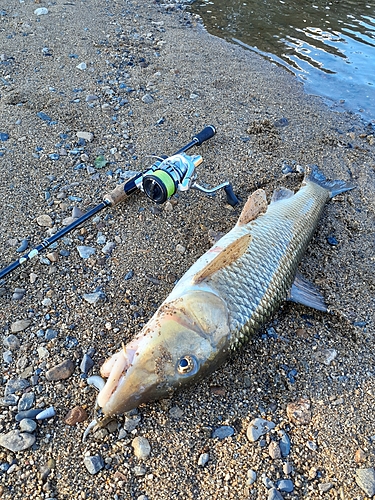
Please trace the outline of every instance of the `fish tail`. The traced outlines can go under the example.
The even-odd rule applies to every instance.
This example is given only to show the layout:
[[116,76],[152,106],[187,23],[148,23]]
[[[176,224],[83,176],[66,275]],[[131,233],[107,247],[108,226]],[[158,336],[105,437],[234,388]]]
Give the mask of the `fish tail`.
[[316,165],[312,165],[306,169],[305,177],[303,182],[312,182],[320,186],[329,191],[330,199],[337,195],[344,192],[356,188],[353,184],[343,180],[336,180],[328,181],[325,176],[321,171]]

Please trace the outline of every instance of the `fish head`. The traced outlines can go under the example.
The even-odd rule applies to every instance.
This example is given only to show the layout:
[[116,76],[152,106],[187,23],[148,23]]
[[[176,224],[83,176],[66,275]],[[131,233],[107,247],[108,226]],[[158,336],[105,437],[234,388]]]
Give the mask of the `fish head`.
[[227,307],[224,301],[212,292],[193,290],[175,299],[164,302],[139,335],[103,364],[101,371],[102,376],[107,378],[107,382],[99,394],[97,402],[105,416],[119,415],[149,401],[166,398],[172,395],[175,390],[191,384],[216,369],[229,355],[229,324]]

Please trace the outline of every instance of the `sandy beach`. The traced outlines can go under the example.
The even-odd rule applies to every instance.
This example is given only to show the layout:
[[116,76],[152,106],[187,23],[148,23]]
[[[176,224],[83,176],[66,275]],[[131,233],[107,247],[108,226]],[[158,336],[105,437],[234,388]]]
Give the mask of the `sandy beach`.
[[[217,135],[192,151],[203,156],[197,181],[207,187],[229,180],[242,203],[235,209],[228,205],[223,192],[210,197],[191,189],[164,205],[154,205],[141,191],[113,209],[108,208],[0,282],[0,330],[3,341],[0,401],[0,497],[6,499],[109,499],[119,500],[224,499],[366,499],[375,494],[375,430],[373,409],[375,393],[374,311],[375,301],[375,128],[351,113],[338,113],[317,98],[306,94],[290,73],[251,52],[208,34],[200,22],[176,2],[71,0],[39,1],[7,0],[0,8],[0,268],[4,267],[70,221],[71,216],[94,206],[132,171],[143,171],[154,161],[150,156],[174,153],[206,125],[214,125]],[[96,390],[87,384],[87,376],[98,374],[103,361],[139,332],[187,269],[211,246],[211,232],[228,232],[236,223],[246,198],[261,186],[270,201],[273,191],[281,185],[297,191],[302,182],[301,168],[316,163],[329,178],[350,180],[357,188],[330,200],[299,270],[320,288],[331,310],[324,314],[287,301],[271,322],[239,353],[203,382],[168,399],[147,404],[82,440],[83,432],[94,415]],[[13,452],[4,446],[4,436],[20,428],[20,412],[52,407],[56,415],[29,424],[30,447]],[[276,425],[253,443],[247,437],[248,427],[255,418],[263,418]],[[145,458],[138,458],[134,438],[145,438],[151,449]],[[81,423],[67,420],[67,413],[78,406]],[[94,248],[82,257],[77,247]]]

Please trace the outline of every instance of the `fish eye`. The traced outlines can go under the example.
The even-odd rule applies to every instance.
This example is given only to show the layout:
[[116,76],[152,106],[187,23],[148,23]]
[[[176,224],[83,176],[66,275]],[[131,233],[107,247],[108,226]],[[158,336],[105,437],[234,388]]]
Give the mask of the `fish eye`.
[[178,362],[177,369],[180,374],[185,374],[190,373],[193,369],[195,365],[194,358],[190,356],[183,356]]

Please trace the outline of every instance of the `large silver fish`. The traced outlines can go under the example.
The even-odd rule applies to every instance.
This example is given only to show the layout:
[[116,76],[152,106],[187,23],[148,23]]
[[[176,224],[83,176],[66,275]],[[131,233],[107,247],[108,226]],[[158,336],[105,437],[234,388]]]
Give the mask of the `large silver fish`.
[[235,227],[225,235],[187,271],[151,319],[134,339],[104,363],[100,374],[108,380],[96,399],[106,422],[109,417],[121,414],[146,402],[170,396],[174,391],[194,382],[218,368],[232,352],[239,347],[268,320],[286,298],[322,310],[326,310],[323,298],[313,286],[297,274],[297,267],[313,235],[325,204],[332,196],[354,188],[344,181],[328,181],[316,166],[307,171],[302,187],[296,194],[284,188],[275,192],[268,207],[263,189],[256,191],[248,200]]

